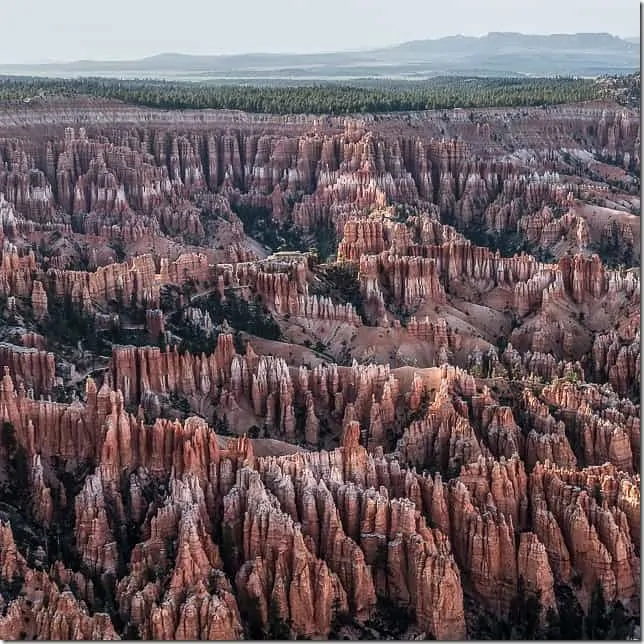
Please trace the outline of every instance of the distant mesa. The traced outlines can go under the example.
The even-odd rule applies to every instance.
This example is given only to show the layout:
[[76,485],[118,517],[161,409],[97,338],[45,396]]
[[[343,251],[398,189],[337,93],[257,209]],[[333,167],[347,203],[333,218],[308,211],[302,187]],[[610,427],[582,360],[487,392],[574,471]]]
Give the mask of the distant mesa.
[[457,35],[436,39],[417,40],[380,48],[359,51],[301,54],[277,53],[250,53],[234,55],[195,55],[166,52],[136,60],[86,60],[64,63],[0,65],[0,73],[17,74],[28,73],[74,75],[91,74],[101,76],[127,75],[134,77],[150,74],[173,79],[178,74],[210,75],[214,77],[236,75],[247,78],[344,79],[367,77],[376,78],[419,78],[454,74],[503,75],[568,75],[591,76],[616,73],[631,73],[639,70],[639,37],[623,39],[608,33],[589,33],[534,35],[507,32],[493,32],[481,37]]

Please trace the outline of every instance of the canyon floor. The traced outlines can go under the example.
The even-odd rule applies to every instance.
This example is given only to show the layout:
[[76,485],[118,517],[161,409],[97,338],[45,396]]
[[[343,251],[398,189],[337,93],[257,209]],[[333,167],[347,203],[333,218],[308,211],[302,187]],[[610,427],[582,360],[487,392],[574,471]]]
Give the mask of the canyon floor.
[[640,633],[640,109],[601,101],[545,107],[450,110],[348,117],[275,116],[220,110],[154,110],[103,99],[66,99],[0,106],[0,423],[0,639],[623,639]]

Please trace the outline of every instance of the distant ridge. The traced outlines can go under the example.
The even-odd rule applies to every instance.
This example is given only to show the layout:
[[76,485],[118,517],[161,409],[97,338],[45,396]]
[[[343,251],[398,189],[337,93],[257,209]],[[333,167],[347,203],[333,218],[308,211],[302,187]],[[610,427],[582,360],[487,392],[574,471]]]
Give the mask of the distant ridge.
[[102,61],[84,60],[68,63],[52,63],[36,65],[0,65],[0,73],[11,74],[83,75],[140,77],[148,75],[171,78],[183,75],[199,80],[221,76],[245,78],[317,78],[382,77],[421,78],[447,74],[529,76],[560,75],[593,76],[608,74],[631,73],[639,70],[639,38],[620,38],[607,33],[591,33],[532,35],[507,32],[493,32],[481,37],[456,35],[443,38],[411,41],[391,46],[359,51],[304,54],[272,53],[253,53],[234,55],[195,55],[176,53],[163,53],[138,60],[118,61]]

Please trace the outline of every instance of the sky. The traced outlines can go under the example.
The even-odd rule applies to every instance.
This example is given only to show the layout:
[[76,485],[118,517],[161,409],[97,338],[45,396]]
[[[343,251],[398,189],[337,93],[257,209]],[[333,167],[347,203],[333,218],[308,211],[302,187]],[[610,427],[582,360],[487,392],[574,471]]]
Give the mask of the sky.
[[138,0],[111,0],[106,3],[84,0],[1,0],[0,4],[11,4],[11,9],[2,12],[2,37],[0,41],[0,64],[58,62],[86,59],[103,60],[136,59],[164,52],[195,54],[234,54],[254,52],[304,53],[371,48],[420,39],[437,38],[453,35],[480,36],[492,31],[508,31],[545,34],[553,33],[608,32],[625,38],[639,35],[639,2],[635,0],[440,0]]

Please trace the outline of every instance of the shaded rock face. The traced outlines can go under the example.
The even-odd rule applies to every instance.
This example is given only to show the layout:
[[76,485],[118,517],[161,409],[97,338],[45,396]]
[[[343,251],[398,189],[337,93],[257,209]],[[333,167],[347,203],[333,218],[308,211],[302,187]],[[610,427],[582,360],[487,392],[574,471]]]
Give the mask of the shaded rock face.
[[23,384],[27,389],[32,389],[35,395],[51,393],[55,385],[55,353],[45,351],[35,347],[24,347],[6,343],[0,345],[0,366],[8,368],[8,372],[14,381]]
[[[616,232],[634,254],[640,238],[600,185],[572,177],[560,150],[585,146],[622,165],[626,154],[639,169],[639,119],[626,111],[589,105],[542,110],[487,111],[473,119],[435,116],[364,118],[255,117],[218,113],[162,113],[115,106],[84,106],[92,126],[65,128],[70,117],[56,111],[30,113],[52,127],[22,132],[23,112],[0,114],[0,297],[3,307],[0,349],[0,639],[234,639],[285,636],[322,639],[338,636],[344,622],[379,634],[386,605],[413,626],[395,633],[447,639],[476,638],[466,599],[505,621],[520,596],[539,597],[542,626],[548,609],[556,612],[565,586],[587,612],[594,589],[638,614],[640,542],[639,272],[628,268],[612,269],[591,249]],[[291,252],[269,255],[248,237],[239,213],[269,212],[270,224],[299,238],[333,231],[336,260],[320,265],[314,254]],[[281,341],[239,334],[202,302],[212,296],[219,307],[244,301],[276,322]],[[87,337],[65,348],[49,332],[64,308],[115,339],[101,355],[85,360]],[[486,247],[482,234],[498,241],[518,233],[531,245],[512,255]],[[612,225],[583,209],[590,202],[610,212]],[[194,349],[185,349],[182,325],[194,329]]]

